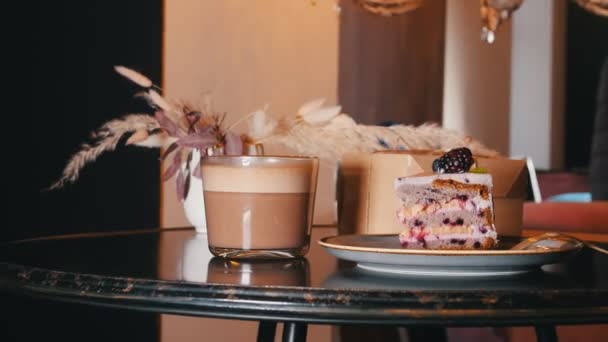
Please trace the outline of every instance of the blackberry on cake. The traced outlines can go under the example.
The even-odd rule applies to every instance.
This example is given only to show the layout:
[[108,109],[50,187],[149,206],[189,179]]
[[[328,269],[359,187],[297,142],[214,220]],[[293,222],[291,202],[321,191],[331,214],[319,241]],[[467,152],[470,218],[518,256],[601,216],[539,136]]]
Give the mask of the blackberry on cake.
[[399,235],[401,246],[409,248],[447,249],[490,249],[497,243],[497,235],[494,222],[492,191],[492,176],[487,173],[475,173],[467,172],[474,163],[472,155],[460,148],[455,153],[451,150],[432,164],[441,164],[435,174],[401,177],[395,180],[395,190],[401,201],[401,206],[397,212],[397,219],[406,227]]
[[432,170],[437,173],[462,173],[468,171],[474,163],[474,159],[471,150],[465,147],[459,147],[461,148],[456,148],[449,151],[439,158],[433,161]]

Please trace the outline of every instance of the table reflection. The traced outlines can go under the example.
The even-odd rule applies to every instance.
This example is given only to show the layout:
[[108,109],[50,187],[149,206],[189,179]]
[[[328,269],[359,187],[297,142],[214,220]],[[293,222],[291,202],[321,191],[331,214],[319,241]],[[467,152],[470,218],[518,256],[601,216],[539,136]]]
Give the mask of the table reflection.
[[182,266],[182,279],[187,281],[200,282],[205,282],[207,278],[209,260],[214,257],[210,251],[209,251],[207,239],[207,234],[199,233],[195,233],[193,236],[185,241],[183,249]]
[[208,247],[207,234],[195,234],[185,240],[181,263],[181,279],[187,281],[205,283],[262,286],[310,286],[310,269],[308,260],[304,258],[267,260],[261,259],[244,260],[246,259],[232,260],[213,256]]
[[215,283],[258,286],[310,286],[310,273],[308,260],[304,258],[273,260],[253,260],[249,261],[239,260],[231,260],[215,257],[209,261],[208,268],[207,283]]

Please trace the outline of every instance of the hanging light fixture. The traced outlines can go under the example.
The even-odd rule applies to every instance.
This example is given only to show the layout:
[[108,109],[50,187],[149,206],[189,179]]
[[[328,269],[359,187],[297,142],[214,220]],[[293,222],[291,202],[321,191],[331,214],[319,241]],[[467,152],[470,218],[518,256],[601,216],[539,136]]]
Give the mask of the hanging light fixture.
[[[482,22],[482,27],[481,36],[482,40],[488,43],[493,43],[496,37],[496,31],[502,23],[510,19],[514,11],[516,11],[522,4],[524,0],[480,0],[480,14]],[[596,15],[608,17],[608,0],[571,0],[578,4],[579,6]]]
[[490,44],[494,42],[496,33],[497,30],[502,23],[510,19],[514,11],[516,11],[522,4],[523,0],[480,0],[480,13],[482,24],[481,39],[485,42]]
[[368,12],[379,15],[384,16],[392,16],[402,14],[414,10],[419,7],[423,5],[424,0],[355,0],[362,8]]
[[[524,0],[480,0],[480,15],[482,24],[481,35],[481,39],[485,42],[491,44],[496,40],[496,32],[503,23],[509,20],[515,11],[520,8]],[[350,0],[356,3],[367,12],[388,17],[403,14],[416,9],[424,5],[425,0]],[[608,17],[608,0],[571,0],[586,10],[597,15]],[[336,3],[335,8],[338,13],[340,12],[340,0],[334,0]],[[308,0],[315,6],[318,0]]]

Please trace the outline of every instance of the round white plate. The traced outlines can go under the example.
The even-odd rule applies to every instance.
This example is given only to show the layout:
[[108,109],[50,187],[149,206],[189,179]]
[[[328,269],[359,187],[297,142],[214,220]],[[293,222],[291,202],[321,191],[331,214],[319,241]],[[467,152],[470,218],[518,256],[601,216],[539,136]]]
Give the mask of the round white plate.
[[434,250],[402,248],[397,235],[340,235],[323,238],[318,243],[326,248],[329,253],[341,259],[356,262],[358,267],[362,270],[392,274],[410,275],[466,277],[471,276],[494,276],[520,274],[534,270],[544,265],[558,263],[582,249],[582,244],[575,242],[561,245],[555,248],[545,247],[541,249],[525,250],[511,250],[510,248],[524,238],[501,238],[496,248],[489,250]]

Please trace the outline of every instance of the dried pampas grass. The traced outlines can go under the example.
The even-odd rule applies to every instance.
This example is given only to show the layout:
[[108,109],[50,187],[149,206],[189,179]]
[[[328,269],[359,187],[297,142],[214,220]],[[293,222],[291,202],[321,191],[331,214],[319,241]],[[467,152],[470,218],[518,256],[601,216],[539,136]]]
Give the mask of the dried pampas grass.
[[[78,177],[82,168],[86,165],[96,160],[102,153],[115,150],[121,138],[126,134],[132,132],[152,131],[160,127],[157,121],[147,114],[131,114],[122,118],[109,121],[91,134],[92,144],[82,144],[80,150],[71,157],[63,170],[61,178],[50,186],[49,190],[59,189],[68,183],[73,183]],[[137,136],[134,140],[138,139]]]
[[257,131],[252,131],[252,138],[255,143],[276,143],[287,147],[301,154],[306,155],[316,156],[326,161],[339,161],[346,153],[357,152],[371,152],[387,150],[447,150],[457,147],[468,147],[475,155],[492,157],[500,154],[473,138],[445,128],[435,124],[424,124],[419,126],[405,125],[394,125],[389,127],[357,124],[348,114],[339,114],[340,107],[322,107],[323,101],[314,100],[303,105],[295,117],[284,117],[277,120],[269,116],[264,112],[260,112],[252,118],[252,127],[258,127]]
[[123,66],[115,66],[114,68],[116,72],[133,82],[144,88],[149,88],[153,86],[153,82],[148,78],[140,73],[136,71]]

